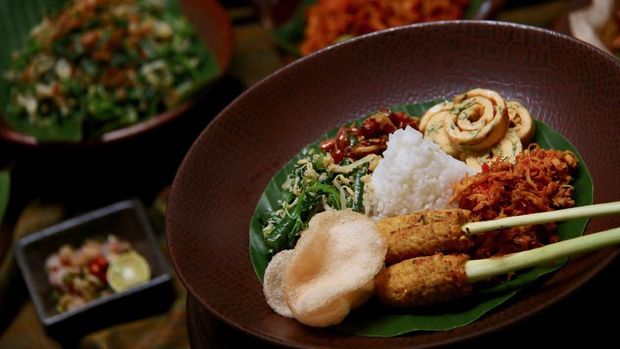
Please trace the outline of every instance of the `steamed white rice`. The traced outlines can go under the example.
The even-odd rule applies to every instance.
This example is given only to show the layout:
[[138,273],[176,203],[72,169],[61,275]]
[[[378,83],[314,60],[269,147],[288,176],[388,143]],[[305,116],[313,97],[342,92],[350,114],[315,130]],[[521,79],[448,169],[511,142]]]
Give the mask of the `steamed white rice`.
[[388,146],[383,154],[383,158],[372,174],[369,191],[370,215],[377,219],[393,216],[409,214],[416,211],[428,209],[445,209],[449,199],[453,193],[451,184],[462,179],[466,173],[474,174],[464,163],[451,157],[441,150],[439,146],[431,141],[423,139],[422,134],[410,127],[403,130],[398,130],[389,136]]

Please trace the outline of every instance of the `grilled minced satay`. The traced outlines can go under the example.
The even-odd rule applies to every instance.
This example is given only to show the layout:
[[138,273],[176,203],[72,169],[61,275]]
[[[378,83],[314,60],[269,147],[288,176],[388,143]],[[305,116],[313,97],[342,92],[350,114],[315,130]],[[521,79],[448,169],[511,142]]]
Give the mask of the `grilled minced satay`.
[[375,278],[375,292],[381,302],[387,305],[397,307],[408,307],[432,305],[464,297],[470,294],[473,288],[469,283],[465,269],[465,264],[470,258],[464,254],[445,255],[436,254],[434,255],[408,259],[393,265],[381,271]]
[[530,250],[497,257],[475,260],[469,260],[468,256],[464,254],[445,255],[439,254],[408,259],[388,267],[375,276],[375,292],[381,302],[387,305],[397,307],[412,307],[433,305],[465,297],[471,294],[474,283],[495,276],[501,275],[575,255],[614,245],[620,243],[620,228],[616,228],[559,242]]
[[454,209],[435,211],[423,211],[403,216],[386,218],[377,223],[378,230],[385,236],[388,243],[388,249],[386,257],[386,264],[392,264],[409,258],[432,255],[438,252],[449,253],[466,252],[472,247],[473,243],[471,238],[461,231],[461,226],[470,221],[471,212],[467,210]]

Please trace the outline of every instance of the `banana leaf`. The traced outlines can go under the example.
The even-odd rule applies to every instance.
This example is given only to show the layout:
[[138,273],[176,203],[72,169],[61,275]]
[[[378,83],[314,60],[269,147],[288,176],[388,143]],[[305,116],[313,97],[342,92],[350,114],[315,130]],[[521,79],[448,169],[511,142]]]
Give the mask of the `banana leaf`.
[[[541,277],[558,269],[567,262],[565,258],[553,264],[534,268],[518,273],[514,278],[498,285],[478,287],[476,293],[468,299],[457,303],[427,309],[401,310],[393,309],[382,306],[373,300],[349,314],[342,324],[333,327],[334,329],[355,335],[381,337],[390,337],[418,331],[443,331],[466,325],[478,319],[507,301],[518,292]],[[335,135],[338,128],[334,128],[320,139],[304,148],[277,173],[268,184],[260,198],[250,224],[249,237],[249,251],[254,270],[261,283],[265,269],[271,257],[263,241],[262,232],[262,218],[273,210],[277,209],[282,185],[298,160],[306,155],[310,149],[317,148],[321,140]],[[543,122],[536,121],[537,130],[534,141],[546,149],[570,150],[576,154],[579,160],[578,168],[573,184],[576,207],[593,204],[593,186],[592,179],[582,157],[570,142]],[[559,223],[557,227],[557,232],[562,240],[582,235],[587,225],[588,219],[578,219]],[[397,105],[391,108],[395,111],[405,111],[412,115],[421,115],[438,101],[432,101],[413,105]],[[355,121],[361,122],[364,118]]]
[[[109,130],[95,130],[91,132],[84,132],[86,127],[83,113],[77,112],[70,114],[68,118],[61,123],[50,124],[45,127],[36,127],[21,118],[7,116],[5,112],[9,106],[9,83],[4,77],[14,52],[23,48],[27,41],[30,31],[46,16],[54,13],[61,9],[67,0],[2,0],[0,4],[0,54],[0,114],[11,127],[20,132],[31,135],[40,141],[57,141],[78,142],[87,137],[96,137]],[[221,74],[220,69],[211,52],[201,41],[193,41],[190,50],[197,52],[202,64],[201,68],[193,74],[194,84],[177,101],[176,105],[191,97],[198,91]],[[181,14],[182,12],[177,0],[162,0],[170,14]],[[108,128],[119,128],[127,125],[109,125]]]
[[[309,7],[317,3],[317,0],[303,0],[289,20],[275,29],[272,36],[277,46],[287,53],[296,57],[302,56],[301,55],[298,48],[303,40],[306,23],[305,15],[308,8]],[[482,4],[482,0],[471,0],[469,5],[465,12],[464,17],[466,19],[473,19],[478,11],[479,11]]]

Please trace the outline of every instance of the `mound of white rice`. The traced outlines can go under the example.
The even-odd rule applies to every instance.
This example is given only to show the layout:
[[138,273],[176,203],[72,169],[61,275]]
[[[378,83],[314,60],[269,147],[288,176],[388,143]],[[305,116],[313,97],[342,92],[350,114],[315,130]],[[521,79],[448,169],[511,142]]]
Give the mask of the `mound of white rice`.
[[442,151],[438,145],[431,141],[423,139],[422,134],[410,127],[403,130],[398,130],[389,136],[388,146],[383,154],[383,158],[371,176],[371,185],[369,189],[370,213],[375,219],[406,214],[425,209],[442,209],[446,207],[448,201],[452,194],[451,184],[462,179],[466,173],[473,173],[464,163],[453,158]]

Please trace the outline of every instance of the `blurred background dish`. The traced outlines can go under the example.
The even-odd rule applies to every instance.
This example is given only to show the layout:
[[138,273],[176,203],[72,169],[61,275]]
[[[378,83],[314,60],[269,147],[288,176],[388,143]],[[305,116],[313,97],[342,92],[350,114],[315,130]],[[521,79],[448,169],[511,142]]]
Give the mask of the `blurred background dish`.
[[[232,29],[227,15],[217,1],[175,0],[109,3],[103,0],[69,5],[72,1],[58,1],[48,2],[37,0],[18,1],[10,0],[1,5],[5,24],[12,20],[13,25],[0,27],[1,35],[10,39],[0,44],[0,74],[4,77],[0,82],[0,105],[4,118],[0,126],[0,139],[28,146],[34,146],[50,143],[103,144],[136,137],[163,126],[187,113],[194,103],[196,94],[228,69],[232,53]],[[92,11],[93,15],[80,17],[80,21],[70,22],[71,12]],[[191,24],[181,18],[184,13]]]
[[614,0],[574,0],[566,11],[559,16],[555,22],[553,28],[558,31],[575,37],[620,58],[620,1]]
[[[200,35],[200,39],[211,52],[212,60],[217,66],[216,75],[202,88],[176,107],[150,119],[119,129],[103,133],[101,137],[74,142],[66,141],[42,141],[8,127],[2,116],[3,104],[0,113],[0,146],[3,150],[0,156],[0,166],[11,168],[13,185],[19,192],[11,203],[13,213],[18,212],[26,206],[33,197],[43,197],[49,201],[61,200],[75,207],[79,203],[89,202],[88,208],[94,208],[132,196],[137,196],[150,201],[171,180],[184,153],[201,129],[205,127],[211,119],[240,89],[240,83],[228,76],[233,50],[232,26],[228,14],[217,0],[165,0],[177,4]],[[29,0],[25,2],[11,0],[0,3],[0,16],[24,17],[24,24],[13,26],[0,25],[0,35],[12,39],[0,42],[1,57],[0,66],[3,75],[5,65],[15,48],[21,47],[32,27],[39,22],[50,6],[62,6],[66,0],[51,1]],[[4,254],[7,244],[0,246],[0,255]],[[7,89],[6,80],[2,79],[0,84]],[[6,89],[0,89],[1,95],[6,97]],[[0,240],[5,239],[7,234],[0,234]],[[8,220],[17,219],[14,214]],[[86,199],[83,193],[89,193]]]
[[[617,162],[612,165],[608,154],[599,150],[615,145],[614,135],[606,130],[619,129],[618,119],[609,117],[617,108],[614,97],[620,84],[620,66],[614,59],[574,39],[536,28],[489,21],[456,21],[413,25],[372,34],[341,43],[290,64],[253,87],[228,106],[198,138],[183,161],[173,184],[166,220],[166,232],[172,260],[191,297],[227,324],[272,343],[300,347],[410,347],[446,344],[484,334],[530,316],[563,298],[596,274],[617,255],[617,251],[604,251],[573,259],[557,273],[523,292],[520,297],[469,325],[451,330],[387,338],[354,337],[328,329],[310,328],[276,314],[266,305],[260,283],[256,280],[248,256],[248,228],[259,197],[272,176],[294,154],[328,130],[386,105],[413,103],[447,97],[475,87],[490,88],[529,107],[533,116],[560,131],[579,151],[588,165],[597,189],[596,202],[610,201],[620,196],[620,191],[611,174],[617,171]],[[591,222],[588,231],[593,232],[620,224],[616,219]]]
[[[40,320],[52,336],[66,340],[100,328],[149,314],[167,311],[174,297],[169,266],[159,248],[145,210],[138,200],[127,200],[72,218],[23,238],[16,242],[15,254]],[[141,284],[125,289],[115,289],[113,283],[111,289],[104,285],[101,289],[94,286],[112,281],[110,271],[105,278],[105,272],[117,265],[120,259],[127,256],[125,251],[139,255],[150,271],[149,276]],[[84,260],[92,274],[85,274],[78,265],[77,259]],[[63,298],[80,299],[81,306],[71,306],[72,299],[65,302]],[[81,298],[88,293],[99,294],[95,299]],[[60,287],[59,282],[67,285]],[[102,259],[107,263],[98,263]],[[92,249],[96,245],[101,248]],[[68,308],[61,304],[69,304]]]
[[294,56],[305,55],[334,43],[359,35],[391,27],[429,21],[466,19],[484,20],[493,19],[504,4],[505,0],[470,0],[432,1],[394,1],[388,0],[370,1],[348,0],[331,1],[317,0],[302,0],[284,1],[254,0],[261,13],[264,25],[273,31],[273,39],[280,49]]

